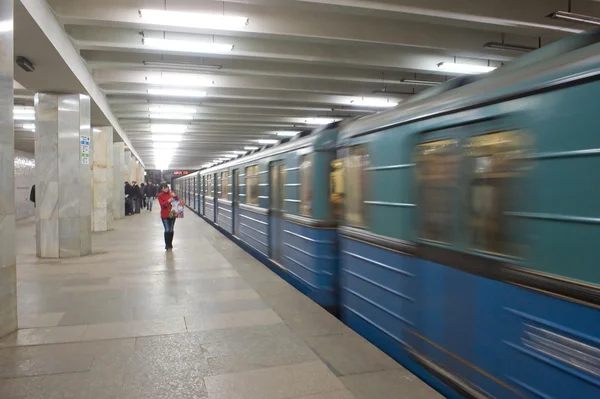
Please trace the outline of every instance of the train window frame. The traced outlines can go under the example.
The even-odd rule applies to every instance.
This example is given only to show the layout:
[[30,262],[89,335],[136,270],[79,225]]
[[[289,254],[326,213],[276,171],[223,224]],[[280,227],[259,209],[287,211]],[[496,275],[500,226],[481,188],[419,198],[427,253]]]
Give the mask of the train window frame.
[[250,165],[245,168],[245,187],[246,191],[245,202],[248,206],[249,205],[259,206],[259,178],[260,170],[258,164],[253,164],[255,165]]
[[229,175],[228,171],[224,171],[220,173],[221,185],[220,196],[219,198],[224,200],[228,200],[229,192],[229,185],[228,187],[229,181]]
[[207,196],[211,198],[215,197],[214,196],[214,186],[213,182],[214,178],[213,174],[209,174],[208,176],[207,174]]
[[[368,143],[360,143],[348,147],[344,159],[344,172],[345,186],[346,190],[344,194],[344,209],[343,213],[344,217],[344,221],[346,225],[364,229],[368,227],[367,205],[366,200],[370,187],[370,179],[368,169],[371,163],[371,155],[369,149]],[[354,150],[358,152],[358,150],[364,151],[360,160],[352,159]],[[351,178],[356,183],[351,185],[348,183]],[[353,165],[353,162],[358,162],[358,165]],[[355,169],[360,169],[357,175]],[[358,187],[355,189],[349,189],[352,187]],[[356,209],[356,212],[352,211],[352,209]]]
[[313,183],[314,161],[314,153],[309,153],[300,156],[299,171],[299,201],[300,199],[299,208],[299,215],[311,218],[313,209]]

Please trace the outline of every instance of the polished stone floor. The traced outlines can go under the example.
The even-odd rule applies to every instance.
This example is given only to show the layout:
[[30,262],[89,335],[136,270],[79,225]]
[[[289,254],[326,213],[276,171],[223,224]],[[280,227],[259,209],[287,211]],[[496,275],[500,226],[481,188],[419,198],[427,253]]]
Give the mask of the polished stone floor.
[[173,252],[164,252],[162,240],[162,228],[157,211],[133,216],[116,222],[115,231],[93,234],[93,255],[77,259],[41,260],[35,257],[35,223],[30,219],[18,223],[18,269],[19,331],[0,340],[0,398],[21,399],[57,398],[230,399],[439,399],[440,395],[301,294],[193,214],[177,221]]

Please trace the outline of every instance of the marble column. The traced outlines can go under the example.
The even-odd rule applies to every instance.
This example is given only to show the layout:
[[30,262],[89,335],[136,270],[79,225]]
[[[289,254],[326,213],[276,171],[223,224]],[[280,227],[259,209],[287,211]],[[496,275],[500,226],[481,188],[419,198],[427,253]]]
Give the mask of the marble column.
[[113,147],[113,209],[114,219],[121,219],[125,217],[124,200],[124,167],[123,169],[124,161],[124,142],[118,142],[116,143],[112,143]]
[[114,217],[113,212],[114,206],[113,193],[113,129],[110,125],[103,127],[95,127],[92,129],[93,135],[93,196],[92,231],[96,232],[107,231],[114,229]]
[[130,171],[131,173],[131,159],[132,155],[130,150],[125,149],[124,152],[123,172],[124,176],[124,181],[128,182],[131,184],[133,180]]
[[0,193],[0,337],[5,335],[17,329],[17,301],[16,278],[15,230],[14,165],[13,96],[13,1],[1,1],[0,6],[0,19],[8,28],[0,31],[0,46],[2,50],[2,57],[0,57]]
[[73,94],[37,93],[35,97],[36,126],[35,141],[36,179],[36,242],[37,256],[44,258],[75,257],[91,254],[92,174],[91,168],[93,163],[92,142],[90,123],[90,99],[87,95]]

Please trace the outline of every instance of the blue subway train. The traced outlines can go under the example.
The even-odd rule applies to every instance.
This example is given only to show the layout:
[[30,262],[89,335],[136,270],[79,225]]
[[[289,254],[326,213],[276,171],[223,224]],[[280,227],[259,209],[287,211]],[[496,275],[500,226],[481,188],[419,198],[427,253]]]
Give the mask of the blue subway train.
[[597,32],[571,37],[529,54],[485,76],[456,79],[418,95],[390,111],[326,126],[176,180],[175,189],[184,195],[191,208],[309,297],[338,315],[348,325],[449,398],[600,399],[600,251],[600,185],[600,40]]

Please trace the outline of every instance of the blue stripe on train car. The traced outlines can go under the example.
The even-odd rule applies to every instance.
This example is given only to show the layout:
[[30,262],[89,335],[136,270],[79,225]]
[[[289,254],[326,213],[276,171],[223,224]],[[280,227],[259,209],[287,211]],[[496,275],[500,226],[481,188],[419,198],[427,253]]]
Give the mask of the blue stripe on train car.
[[240,228],[239,237],[241,241],[255,250],[263,256],[267,258],[269,253],[268,238],[268,216],[244,209],[239,209],[240,221]]
[[219,201],[217,211],[217,224],[220,226],[226,231],[231,234],[232,232],[232,207],[230,204]]
[[337,286],[338,270],[337,241],[337,229],[319,229],[301,225],[282,220],[283,236],[282,261],[287,273],[288,271],[299,283],[293,285],[323,307],[328,308],[337,308],[338,294]]
[[595,308],[479,276],[342,237],[341,242],[341,312],[343,321],[448,397],[459,398],[456,393],[413,360],[404,349],[408,347],[474,386],[491,397],[506,399],[521,398],[589,398],[597,396],[600,385],[600,319]]

